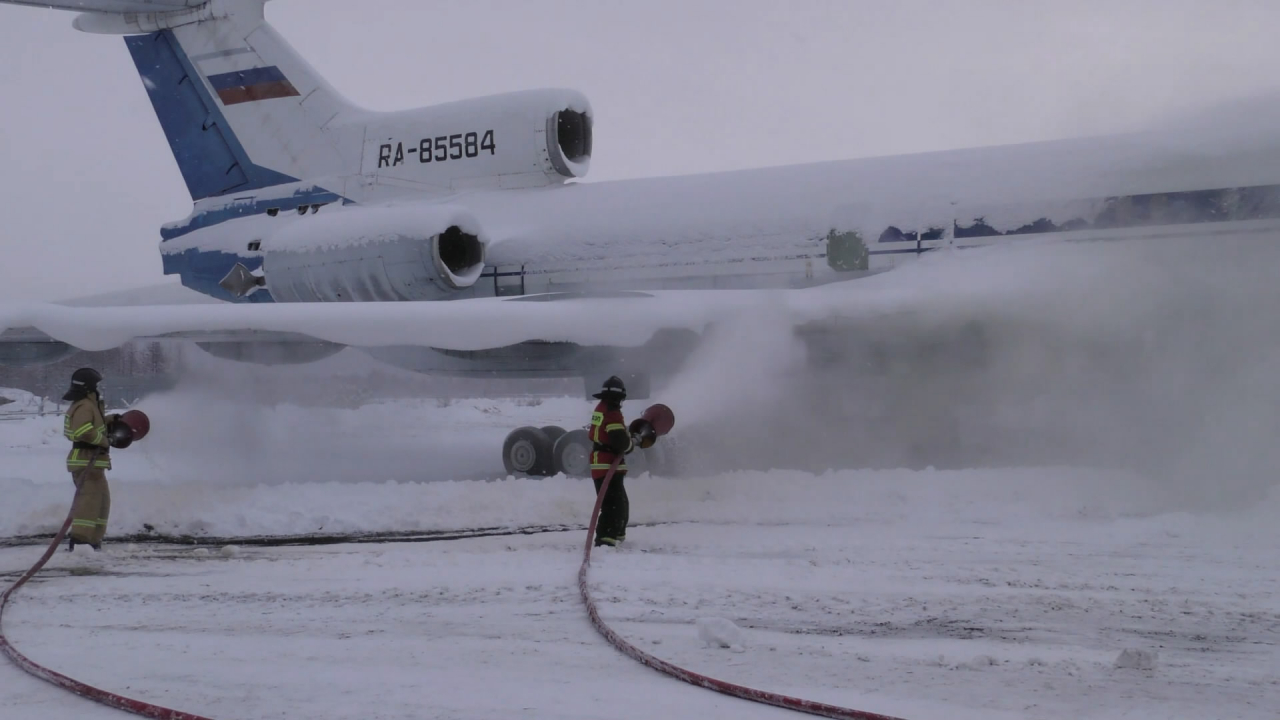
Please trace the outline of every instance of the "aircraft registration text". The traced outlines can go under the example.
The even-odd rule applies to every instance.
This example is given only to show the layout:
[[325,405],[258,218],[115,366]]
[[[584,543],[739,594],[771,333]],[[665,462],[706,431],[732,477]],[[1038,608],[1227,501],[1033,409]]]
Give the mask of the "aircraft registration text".
[[487,151],[491,155],[496,154],[494,131],[490,129],[481,133],[477,131],[441,136],[423,138],[415,145],[411,141],[407,148],[404,142],[381,144],[379,150],[378,167],[398,166],[406,161],[406,155],[416,155],[419,163],[443,162],[467,158],[474,158]]

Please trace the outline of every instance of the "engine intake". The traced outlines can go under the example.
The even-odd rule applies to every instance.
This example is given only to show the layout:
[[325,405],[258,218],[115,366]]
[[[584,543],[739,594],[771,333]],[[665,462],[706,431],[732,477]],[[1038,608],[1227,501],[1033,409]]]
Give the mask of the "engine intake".
[[262,242],[263,262],[261,274],[252,273],[239,264],[222,282],[223,287],[239,297],[265,286],[276,302],[373,301],[443,300],[475,284],[484,268],[485,242],[472,215],[452,207],[356,209],[334,212],[330,216],[296,221]]
[[484,244],[479,241],[479,236],[463,231],[458,225],[452,225],[442,233],[430,239],[433,260],[442,280],[455,289],[467,288],[474,283],[483,269],[484,261]]
[[547,122],[548,153],[553,167],[562,176],[573,178],[585,176],[592,151],[592,122],[589,114],[566,108],[549,116]]

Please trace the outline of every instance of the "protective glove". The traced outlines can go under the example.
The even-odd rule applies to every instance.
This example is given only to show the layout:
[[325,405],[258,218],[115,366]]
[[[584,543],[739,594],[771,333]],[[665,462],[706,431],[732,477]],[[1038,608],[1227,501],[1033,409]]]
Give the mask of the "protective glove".
[[108,440],[111,447],[121,449],[126,448],[132,443],[133,437],[133,432],[129,425],[116,419],[111,421],[108,425]]
[[645,449],[651,447],[656,442],[657,436],[656,431],[650,423],[641,420],[632,424],[631,431],[631,436],[635,447]]

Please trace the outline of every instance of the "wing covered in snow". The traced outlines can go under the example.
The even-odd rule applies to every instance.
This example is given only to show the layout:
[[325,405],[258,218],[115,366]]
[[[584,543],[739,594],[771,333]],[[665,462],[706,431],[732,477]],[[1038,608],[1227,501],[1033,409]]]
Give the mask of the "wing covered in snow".
[[59,341],[83,350],[105,350],[139,339],[172,338],[224,342],[259,342],[318,341],[361,347],[413,345],[459,351],[480,350],[536,341],[631,347],[643,344],[662,328],[700,331],[711,323],[746,312],[817,307],[815,292],[785,291],[667,291],[600,296],[572,293],[462,300],[450,302],[161,305],[130,307],[72,307],[50,304],[30,304],[0,307],[0,342]]
[[[500,348],[532,341],[590,346],[639,347],[664,330],[703,332],[710,325],[738,320],[753,323],[781,322],[790,326],[862,320],[909,313],[923,319],[960,314],[966,318],[1014,314],[1031,306],[1083,303],[1104,309],[1155,301],[1168,279],[1144,271],[1154,247],[1168,248],[1166,240],[1127,244],[1037,243],[940,253],[889,273],[802,289],[620,291],[611,293],[560,292],[512,297],[413,302],[146,304],[133,306],[29,304],[0,305],[0,343],[56,340],[83,350],[100,351],[137,339],[178,338],[209,342],[316,341],[355,347],[416,346],[463,352]],[[1048,313],[1057,322],[1097,323],[1100,319],[1077,311]],[[1104,277],[1118,290],[1111,294],[1098,291]],[[1190,239],[1178,247],[1183,253],[1203,246]]]
[[73,11],[111,13],[131,13],[160,12],[193,8],[205,4],[208,0],[32,0],[0,0],[0,3],[43,8],[53,8]]

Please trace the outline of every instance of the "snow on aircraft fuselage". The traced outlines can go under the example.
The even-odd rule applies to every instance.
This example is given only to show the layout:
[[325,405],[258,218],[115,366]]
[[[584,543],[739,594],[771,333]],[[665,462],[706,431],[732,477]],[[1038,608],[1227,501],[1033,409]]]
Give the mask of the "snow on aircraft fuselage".
[[[489,317],[496,311],[481,298],[558,298],[561,302],[498,306],[497,315],[520,316],[518,338],[506,332],[503,346],[481,347],[451,323],[435,333],[422,330],[444,316],[411,305],[393,314],[422,313],[420,326],[397,337],[361,335],[362,347],[384,361],[421,371],[467,374],[605,376],[622,366],[640,374],[659,371],[672,348],[664,345],[638,355],[610,331],[566,332],[562,318],[575,299],[600,293],[694,291],[685,302],[708,302],[702,291],[790,291],[861,277],[945,247],[967,248],[1026,238],[1118,239],[1156,234],[1223,234],[1280,222],[1280,144],[1270,138],[1198,146],[1186,136],[1134,135],[1026,144],[667,178],[585,183],[593,148],[589,99],[572,90],[532,90],[396,112],[371,112],[354,106],[323,80],[265,21],[262,0],[67,0],[38,4],[82,11],[73,24],[84,32],[122,34],[194,203],[189,217],[161,227],[163,270],[198,292],[233,303],[322,304],[329,308],[303,313],[231,313],[228,307],[166,312],[152,325],[131,323],[135,338],[159,334],[206,339],[202,347],[239,359],[254,359],[245,346],[311,341],[295,357],[301,362],[336,352],[344,344],[290,331],[291,316],[316,332],[315,319],[344,317],[327,303],[450,300],[450,318]],[[49,326],[8,334],[9,346],[49,337],[95,343],[48,312],[10,315],[44,320]]]

